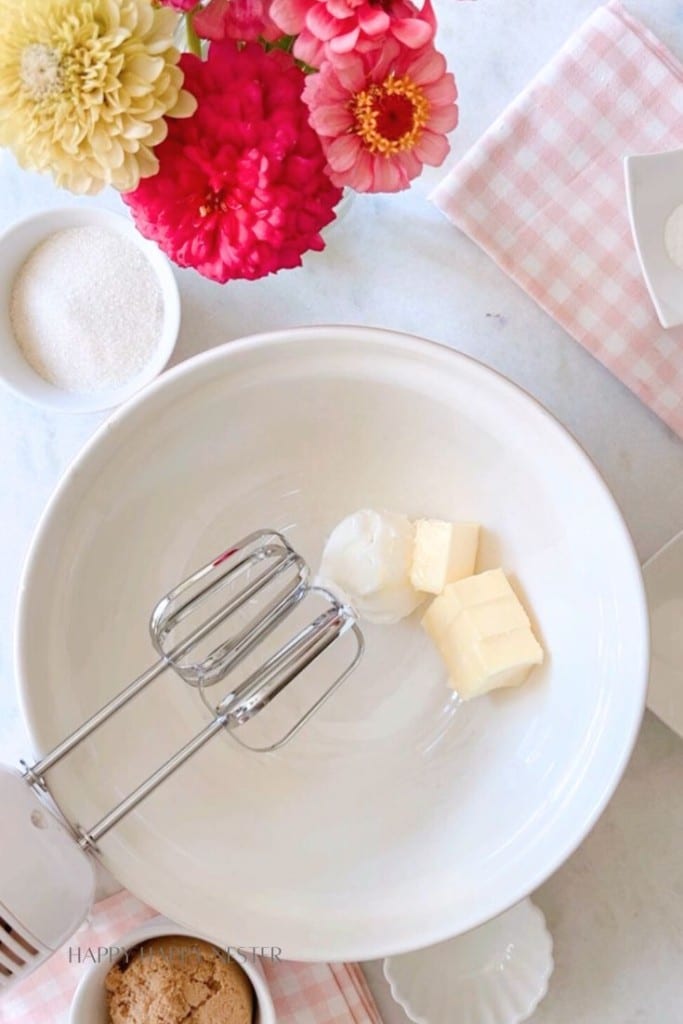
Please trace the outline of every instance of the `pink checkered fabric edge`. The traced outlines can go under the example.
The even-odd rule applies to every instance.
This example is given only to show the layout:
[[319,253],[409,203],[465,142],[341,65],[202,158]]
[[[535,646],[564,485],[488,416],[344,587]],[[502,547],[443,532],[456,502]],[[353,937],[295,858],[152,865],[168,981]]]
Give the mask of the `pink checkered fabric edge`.
[[0,997],[0,1024],[67,1024],[71,1000],[87,963],[78,963],[78,950],[87,958],[87,951],[115,945],[118,940],[157,913],[127,892],[123,891],[97,904],[86,921],[65,945],[34,973]]
[[[87,962],[87,951],[116,945],[123,936],[157,914],[125,890],[97,904],[88,920],[60,950],[36,972],[0,998],[0,1024],[67,1024],[71,1000],[87,963],[78,963],[77,950]],[[359,965],[353,964],[301,963],[263,960],[263,965],[273,999],[279,1024],[383,1024]]]
[[356,964],[343,964],[279,962],[265,960],[263,964],[280,1024],[362,1024],[381,1024],[381,1018],[366,983],[360,967]]
[[598,9],[483,136],[433,193],[432,199],[450,220],[483,248],[540,305],[679,434],[683,437],[683,329],[665,330],[659,325],[642,278],[628,221],[622,157],[683,147],[683,66],[652,33],[614,0]]

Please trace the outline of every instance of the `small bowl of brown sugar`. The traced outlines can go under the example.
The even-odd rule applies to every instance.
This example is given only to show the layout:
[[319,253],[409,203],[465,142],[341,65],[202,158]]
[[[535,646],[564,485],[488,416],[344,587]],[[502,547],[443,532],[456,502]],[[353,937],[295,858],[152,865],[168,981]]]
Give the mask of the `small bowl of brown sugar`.
[[165,918],[155,918],[110,948],[97,950],[96,962],[88,965],[76,991],[70,1010],[69,1024],[220,1024],[275,1024],[276,1016],[263,971],[257,956],[251,951],[216,945],[192,934]]
[[177,285],[169,261],[153,243],[143,238],[127,217],[97,208],[70,207],[40,212],[14,224],[0,237],[0,377],[15,393],[39,405],[66,412],[93,412],[121,404],[158,375],[172,354],[180,327],[180,303]]

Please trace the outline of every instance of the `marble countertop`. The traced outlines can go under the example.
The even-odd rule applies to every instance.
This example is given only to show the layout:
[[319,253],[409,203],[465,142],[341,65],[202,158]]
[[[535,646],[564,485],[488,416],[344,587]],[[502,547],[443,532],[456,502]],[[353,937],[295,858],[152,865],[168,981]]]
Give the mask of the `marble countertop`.
[[[683,527],[683,444],[609,373],[571,339],[425,200],[444,170],[428,171],[407,194],[354,197],[342,221],[329,230],[327,251],[307,257],[304,268],[259,282],[217,286],[188,271],[177,271],[183,306],[183,324],[174,362],[243,334],[304,323],[355,322],[391,327],[436,339],[478,357],[529,390],[571,430],[600,468],[620,504],[643,560]],[[626,776],[603,818],[567,864],[535,894],[554,936],[556,967],[548,997],[531,1019],[536,1024],[679,1024],[683,1015],[683,864],[683,742],[648,713]],[[462,123],[453,138],[452,165],[597,4],[597,0],[435,0],[441,23],[441,44],[459,81]],[[0,523],[0,757],[12,763],[28,749],[13,693],[12,624],[21,567],[33,529],[58,478],[103,417],[98,415],[74,417],[39,411],[2,390],[0,394]],[[55,190],[48,181],[19,171],[8,153],[0,153],[0,229],[36,209],[79,202],[121,208],[114,194],[81,201]],[[683,2],[679,0],[627,0],[628,9],[645,20],[674,50],[683,55]],[[387,1024],[402,1024],[406,1018],[392,1002],[378,963],[367,965],[367,973]]]

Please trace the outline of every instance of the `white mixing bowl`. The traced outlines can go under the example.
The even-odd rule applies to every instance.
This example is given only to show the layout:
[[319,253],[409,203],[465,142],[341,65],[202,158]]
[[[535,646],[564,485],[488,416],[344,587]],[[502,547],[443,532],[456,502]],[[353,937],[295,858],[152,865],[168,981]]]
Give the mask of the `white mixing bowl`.
[[[522,688],[459,705],[446,685],[445,670],[415,620],[393,627],[366,627],[367,654],[357,673],[291,745],[272,757],[251,755],[220,735],[101,841],[103,863],[133,892],[191,930],[243,946],[280,946],[290,959],[373,958],[433,943],[477,925],[522,898],[560,865],[594,824],[620,778],[635,739],[644,703],[648,658],[647,616],[638,561],[616,505],[595,469],[570,436],[533,400],[492,371],[449,349],[395,333],[355,327],[312,327],[236,341],[176,368],[109,419],[64,478],[42,521],[26,567],[18,618],[16,666],[25,714],[37,749],[46,750],[153,660],[146,628],[150,611],[163,592],[236,539],[263,525],[283,530],[314,567],[326,535],[339,519],[362,506],[485,524],[480,569],[502,564],[524,595],[548,654],[545,666]],[[51,773],[51,789],[70,819],[87,827],[207,720],[198,695],[170,674]]]

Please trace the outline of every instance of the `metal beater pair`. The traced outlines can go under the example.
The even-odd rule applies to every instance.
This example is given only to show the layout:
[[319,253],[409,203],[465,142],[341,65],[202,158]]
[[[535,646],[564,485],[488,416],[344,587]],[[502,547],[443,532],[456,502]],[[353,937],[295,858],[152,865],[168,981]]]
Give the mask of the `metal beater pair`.
[[[311,584],[308,566],[281,533],[267,530],[254,532],[177,585],[156,605],[149,623],[151,641],[160,658],[45,756],[32,765],[21,762],[24,777],[34,788],[47,790],[46,775],[52,767],[169,669],[200,692],[213,717],[206,726],[89,829],[74,825],[80,848],[96,850],[98,841],[214,736],[226,729],[246,748],[258,753],[271,753],[290,741],[356,668],[364,649],[363,636],[352,610],[327,589]],[[237,731],[262,711],[333,644],[350,632],[355,642],[347,665],[279,738],[262,746],[254,746],[237,737]],[[206,689],[235,674],[308,598],[321,600],[324,609],[280,644],[241,679],[216,705],[209,700]],[[216,644],[216,631],[222,632]]]

